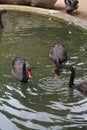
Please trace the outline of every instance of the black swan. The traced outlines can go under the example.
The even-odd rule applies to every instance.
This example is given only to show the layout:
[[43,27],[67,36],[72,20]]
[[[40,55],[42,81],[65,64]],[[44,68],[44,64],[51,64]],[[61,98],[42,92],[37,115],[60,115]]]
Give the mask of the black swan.
[[26,83],[27,82],[30,77],[31,79],[31,68],[29,63],[28,65],[28,62],[24,59],[20,57],[15,57],[15,60],[14,58],[13,62],[12,75],[17,79],[23,83]]
[[[50,51],[49,57],[51,60],[52,62],[53,60],[54,65],[55,63],[56,68],[59,68],[57,67],[59,66],[68,59],[68,57],[66,49],[64,45],[59,43],[56,43],[52,48]],[[56,69],[55,70],[55,75],[53,76],[58,77],[57,72],[58,70],[58,73],[59,73],[58,69]]]
[[1,10],[0,13],[0,28],[4,29],[2,28],[4,28],[2,21],[2,15],[4,14],[8,15],[8,11],[4,9],[5,10]]
[[70,14],[71,13],[75,10],[77,10],[78,6],[79,8],[78,3],[79,3],[78,0],[64,0],[66,8],[66,12]]
[[71,66],[73,65],[65,64],[61,64],[58,69],[59,70],[64,69],[68,69],[72,72],[71,73],[69,81],[69,86],[70,88],[74,88],[78,90],[87,95],[87,80],[81,81],[83,82],[77,83],[75,85],[74,81],[75,75],[75,69]]

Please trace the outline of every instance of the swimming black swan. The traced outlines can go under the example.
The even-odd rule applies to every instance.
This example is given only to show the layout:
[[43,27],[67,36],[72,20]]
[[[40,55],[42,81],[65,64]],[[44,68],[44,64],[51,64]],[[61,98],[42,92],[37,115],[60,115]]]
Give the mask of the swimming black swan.
[[[68,57],[66,49],[64,45],[59,43],[56,43],[52,48],[50,51],[50,52],[49,56],[51,60],[52,60],[56,67],[57,68],[59,67],[57,66],[59,66],[68,59]],[[55,75],[53,76],[58,77],[57,72],[58,70],[58,74],[59,73],[58,69],[56,69],[55,70]]]
[[67,60],[68,56],[67,57],[67,52],[65,48],[62,44],[55,44],[53,48],[51,50],[49,56],[56,66],[55,73],[57,76],[54,77],[57,78],[58,78],[58,74],[59,75],[61,71],[59,70],[66,69],[67,69],[71,71],[70,79],[69,82],[69,86],[70,88],[74,88],[80,91],[86,95],[87,95],[87,80],[84,81],[80,83],[76,84],[74,83],[75,73],[75,69],[71,66],[73,65],[66,64],[63,62]]
[[8,11],[4,9],[5,10],[1,10],[0,13],[0,28],[4,29],[2,28],[4,28],[2,21],[2,15],[4,14],[8,15]]
[[75,73],[75,69],[71,66],[73,65],[65,64],[61,64],[58,69],[59,70],[64,69],[68,69],[72,72],[71,73],[69,81],[69,87],[74,88],[78,90],[87,95],[87,80],[82,81],[81,83],[76,84],[74,83]]
[[28,62],[24,59],[20,57],[15,57],[15,60],[14,58],[13,62],[12,75],[17,79],[23,83],[26,83],[27,82],[30,77],[31,79],[31,68],[29,63],[28,65]]
[[66,8],[66,12],[69,13],[71,13],[75,10],[77,10],[78,6],[79,8],[78,3],[79,3],[78,0],[64,0]]

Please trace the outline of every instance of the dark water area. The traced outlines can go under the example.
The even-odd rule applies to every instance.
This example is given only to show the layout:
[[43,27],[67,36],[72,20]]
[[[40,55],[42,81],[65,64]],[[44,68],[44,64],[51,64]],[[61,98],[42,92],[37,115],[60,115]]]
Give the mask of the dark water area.
[[[48,55],[50,50],[54,43],[59,42],[65,45],[69,55],[68,63],[72,64],[76,68],[76,73],[75,82],[79,82],[87,78],[87,31],[80,28],[71,24],[72,23],[67,23],[61,20],[40,16],[26,12],[27,13],[21,12],[9,11],[9,17],[3,16],[4,29],[0,31],[0,61],[1,59],[0,66],[0,130],[73,130],[82,129],[87,130],[87,97],[83,94],[76,90],[69,89],[68,84],[69,80],[70,72],[63,70],[61,74],[58,79],[53,79],[54,69],[54,65],[50,60]],[[12,65],[12,61],[15,56],[20,56],[25,58],[31,64],[32,68],[32,79],[27,82],[29,83],[23,84],[12,77],[11,73]]]

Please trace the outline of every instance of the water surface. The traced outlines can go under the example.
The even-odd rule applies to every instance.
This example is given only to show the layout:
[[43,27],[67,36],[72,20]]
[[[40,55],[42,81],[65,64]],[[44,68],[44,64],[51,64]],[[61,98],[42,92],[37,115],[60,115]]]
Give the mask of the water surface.
[[[0,31],[0,60],[1,58],[0,67],[0,129],[3,130],[62,130],[68,130],[87,129],[87,97],[83,94],[76,90],[69,89],[68,84],[70,74],[71,73],[63,70],[59,78],[54,80],[53,75],[54,66],[49,58],[49,51],[56,41],[57,42],[63,43],[66,47],[69,54],[69,60],[66,62],[71,64],[75,67],[76,71],[76,77],[75,82],[79,82],[87,78],[87,31],[80,28],[69,23],[65,23],[64,21],[46,17],[40,16],[33,14],[21,12],[9,11],[9,17],[3,16],[4,29]],[[26,84],[23,84],[13,78],[11,74],[12,62],[15,56],[20,56],[25,58],[33,67],[32,71],[33,75],[32,79]]]

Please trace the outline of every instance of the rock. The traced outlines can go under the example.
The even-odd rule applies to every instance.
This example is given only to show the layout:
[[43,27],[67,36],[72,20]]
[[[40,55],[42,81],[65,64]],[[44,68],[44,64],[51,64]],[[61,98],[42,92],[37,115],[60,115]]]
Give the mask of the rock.
[[46,8],[53,8],[55,3],[56,3],[57,0],[30,0],[31,6],[41,7]]
[[30,1],[32,0],[0,0],[0,4],[7,4],[20,5],[30,5]]
[[0,0],[0,4],[7,4],[20,5],[29,5],[38,7],[49,8],[53,8],[55,3],[56,3],[57,0]]

